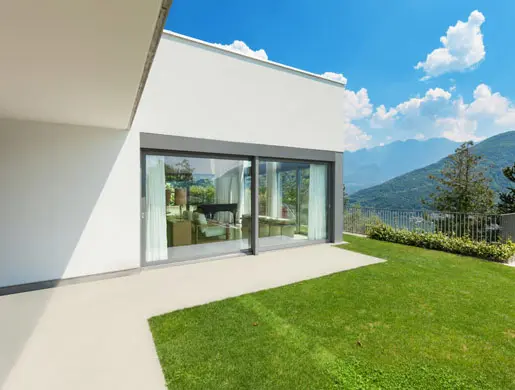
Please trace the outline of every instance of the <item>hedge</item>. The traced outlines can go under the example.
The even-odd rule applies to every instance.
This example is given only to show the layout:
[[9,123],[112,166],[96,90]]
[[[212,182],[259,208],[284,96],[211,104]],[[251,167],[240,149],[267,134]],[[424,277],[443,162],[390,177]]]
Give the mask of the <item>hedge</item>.
[[378,224],[367,226],[367,233],[368,237],[373,239],[396,243],[437,250],[463,255],[476,257],[492,261],[507,263],[515,254],[515,243],[508,240],[507,242],[489,243],[482,241],[473,241],[468,237],[448,236],[440,232],[436,233],[431,233],[420,231],[411,231],[403,229],[396,229],[384,224]]

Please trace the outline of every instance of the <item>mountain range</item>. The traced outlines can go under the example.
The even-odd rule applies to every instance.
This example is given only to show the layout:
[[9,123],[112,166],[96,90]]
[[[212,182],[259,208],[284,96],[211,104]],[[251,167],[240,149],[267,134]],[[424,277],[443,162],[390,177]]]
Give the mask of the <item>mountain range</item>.
[[362,189],[368,188],[385,182],[393,178],[416,169],[421,168],[436,162],[454,152],[454,151],[460,144],[444,138],[437,138],[424,141],[412,140],[402,141],[398,141],[382,146],[350,152],[344,152],[344,181],[347,193],[352,194]]
[[[350,204],[358,203],[364,207],[369,207],[395,209],[422,209],[421,199],[428,199],[430,193],[434,192],[437,183],[427,178],[431,175],[438,175],[448,158],[447,156],[436,162],[419,169],[416,169],[393,178],[381,184],[357,191],[350,196]],[[480,165],[486,169],[486,174],[491,180],[491,187],[496,194],[506,189],[511,184],[501,172],[504,167],[512,165],[515,161],[515,131],[509,131],[489,138],[473,146],[472,151],[477,155],[483,156]],[[400,155],[391,157],[397,160],[396,164],[404,164],[409,166],[413,157],[413,152],[408,155]],[[421,143],[429,149],[429,140]],[[455,142],[453,148],[458,146]],[[365,169],[363,175],[367,174]]]

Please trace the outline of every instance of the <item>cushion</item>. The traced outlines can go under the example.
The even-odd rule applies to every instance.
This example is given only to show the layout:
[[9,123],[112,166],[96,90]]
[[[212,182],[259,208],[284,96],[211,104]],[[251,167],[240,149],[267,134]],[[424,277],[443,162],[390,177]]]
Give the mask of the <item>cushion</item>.
[[277,225],[270,225],[269,236],[280,236],[281,234],[281,226]]
[[226,229],[224,226],[214,225],[215,226],[210,226],[206,228],[203,228],[202,232],[205,236],[206,237],[214,237],[219,236],[226,235]]
[[282,232],[281,232],[283,236],[294,237],[295,232],[296,228],[295,226],[290,225],[288,226],[283,226],[282,228]]
[[193,220],[199,224],[202,225],[207,225],[207,220],[205,214],[201,213],[193,213]]

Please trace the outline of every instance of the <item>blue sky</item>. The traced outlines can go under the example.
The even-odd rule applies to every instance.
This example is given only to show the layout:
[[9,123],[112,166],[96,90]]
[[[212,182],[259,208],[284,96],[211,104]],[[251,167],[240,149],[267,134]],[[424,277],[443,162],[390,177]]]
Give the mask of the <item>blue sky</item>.
[[[174,0],[165,28],[209,42],[231,45],[236,39],[246,44],[232,45],[233,49],[249,51],[263,49],[270,60],[320,74],[331,72],[342,74],[347,80],[347,92],[342,108],[345,117],[342,132],[349,150],[378,145],[401,139],[444,137],[458,141],[472,139],[477,141],[500,132],[515,128],[515,79],[513,75],[515,31],[515,0],[482,1],[466,0],[397,0],[393,1],[367,0],[356,1],[330,0],[319,2],[301,0],[249,1]],[[447,46],[439,39],[447,36]]]

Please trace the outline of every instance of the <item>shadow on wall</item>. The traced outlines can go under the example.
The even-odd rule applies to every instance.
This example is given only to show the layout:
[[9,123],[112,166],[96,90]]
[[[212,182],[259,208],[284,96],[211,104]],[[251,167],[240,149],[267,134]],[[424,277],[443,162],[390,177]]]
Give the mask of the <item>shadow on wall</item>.
[[[139,140],[136,134],[126,131],[22,121],[0,120],[0,180],[2,187],[2,217],[0,221],[0,287],[93,274],[137,267],[139,263]],[[6,380],[52,297],[52,289],[15,296],[0,296],[0,347],[0,388]]]

